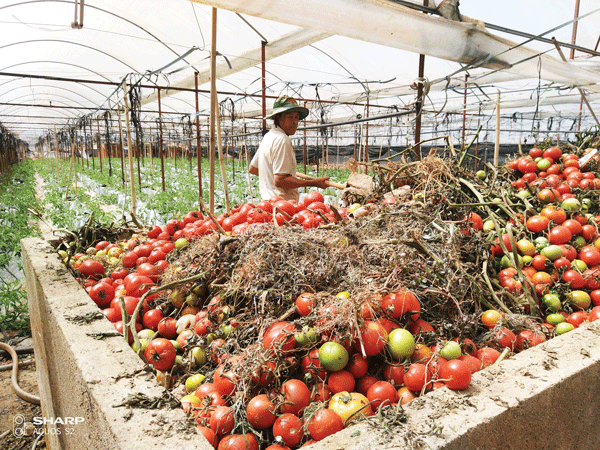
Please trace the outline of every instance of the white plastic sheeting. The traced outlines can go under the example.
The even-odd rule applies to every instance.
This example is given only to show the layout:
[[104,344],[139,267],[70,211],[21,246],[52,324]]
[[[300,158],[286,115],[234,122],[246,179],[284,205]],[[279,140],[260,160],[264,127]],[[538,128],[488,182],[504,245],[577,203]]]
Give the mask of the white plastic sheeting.
[[[525,39],[483,29],[472,23],[460,23],[408,9],[386,0],[300,0],[296,1],[218,0],[200,3],[183,0],[86,0],[83,29],[72,29],[74,0],[0,0],[0,122],[32,144],[52,131],[73,125],[83,114],[96,118],[122,101],[122,92],[115,92],[116,86],[129,73],[147,85],[193,87],[195,70],[200,73],[200,115],[204,127],[209,102],[208,63],[210,45],[212,5],[227,9],[218,9],[217,56],[219,101],[231,100],[223,118],[228,120],[233,109],[236,118],[245,117],[250,128],[259,123],[248,118],[261,114],[260,42],[266,38],[266,81],[269,108],[273,98],[283,92],[309,100],[312,121],[332,121],[364,114],[368,96],[372,115],[411,108],[417,96],[412,86],[418,74],[419,52],[426,54],[425,77],[432,84],[424,107],[436,115],[463,111],[464,76],[468,74],[467,111],[489,108],[498,89],[502,89],[505,114],[511,114],[510,107],[563,114],[561,105],[571,114],[579,108],[578,96],[572,85],[582,85],[588,92],[598,91],[598,58],[576,53],[576,62],[562,63],[552,45],[535,41],[513,48]],[[571,40],[572,25],[561,26],[573,19],[575,0],[527,0],[461,0],[460,5],[462,15],[538,35],[557,28],[547,36],[566,42]],[[170,139],[169,132],[196,112],[194,93],[161,90],[165,140]],[[577,45],[594,49],[600,34],[599,13],[584,17],[578,24]],[[155,89],[144,89],[143,125],[156,133],[157,106]],[[592,13],[600,4],[582,1],[580,16]],[[92,84],[86,81],[111,82],[115,85]],[[93,123],[90,132],[94,132],[104,125]],[[546,104],[556,105],[546,111],[538,109]],[[474,68],[472,62],[489,68]],[[178,59],[192,48],[187,57]]]

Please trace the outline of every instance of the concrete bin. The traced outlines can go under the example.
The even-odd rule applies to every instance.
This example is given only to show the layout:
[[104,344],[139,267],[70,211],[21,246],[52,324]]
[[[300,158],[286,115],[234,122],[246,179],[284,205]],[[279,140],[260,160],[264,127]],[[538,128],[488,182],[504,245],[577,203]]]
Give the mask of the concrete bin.
[[[600,320],[581,327],[475,374],[470,387],[460,393],[443,388],[413,401],[403,408],[404,414],[389,422],[375,421],[352,426],[314,445],[315,450],[351,450],[423,448],[444,450],[507,449],[600,450]],[[99,310],[66,269],[51,246],[43,239],[30,238],[22,240],[23,258],[43,413],[45,418],[71,418],[77,423],[49,425],[48,439],[49,449],[109,449],[113,450],[156,449],[184,450],[213,448],[194,429],[181,410],[129,408],[121,405],[130,394],[142,393],[152,398],[160,397],[164,391],[120,336],[114,336],[114,326],[104,319],[82,324],[74,319]]]

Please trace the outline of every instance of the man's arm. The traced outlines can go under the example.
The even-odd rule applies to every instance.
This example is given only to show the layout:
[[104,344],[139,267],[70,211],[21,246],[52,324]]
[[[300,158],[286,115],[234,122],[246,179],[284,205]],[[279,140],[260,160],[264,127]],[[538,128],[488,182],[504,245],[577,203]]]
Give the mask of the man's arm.
[[326,189],[328,186],[325,182],[329,180],[329,177],[311,177],[305,180],[302,180],[290,174],[275,174],[274,177],[275,181],[275,185],[279,188],[285,190],[293,189],[305,187],[314,187],[322,189]]
[[252,165],[249,165],[248,170],[249,173],[253,175],[259,176],[259,173],[258,168]]

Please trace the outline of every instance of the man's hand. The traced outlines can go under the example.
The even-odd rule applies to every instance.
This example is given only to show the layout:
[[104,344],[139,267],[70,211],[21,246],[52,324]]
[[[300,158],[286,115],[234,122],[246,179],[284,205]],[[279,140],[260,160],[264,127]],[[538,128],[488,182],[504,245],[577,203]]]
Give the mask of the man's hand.
[[329,179],[329,177],[321,177],[317,178],[313,178],[313,180],[309,180],[307,181],[312,181],[312,186],[317,187],[315,188],[325,189],[330,186],[326,183]]

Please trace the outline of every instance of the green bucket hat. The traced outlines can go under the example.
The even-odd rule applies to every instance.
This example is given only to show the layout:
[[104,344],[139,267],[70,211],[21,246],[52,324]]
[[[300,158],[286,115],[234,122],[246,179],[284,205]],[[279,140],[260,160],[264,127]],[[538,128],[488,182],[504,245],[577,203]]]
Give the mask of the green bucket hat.
[[285,95],[278,98],[275,102],[271,114],[266,116],[266,118],[272,118],[276,115],[285,112],[290,111],[299,113],[299,119],[302,120],[306,118],[309,113],[308,109],[297,104],[296,100]]

